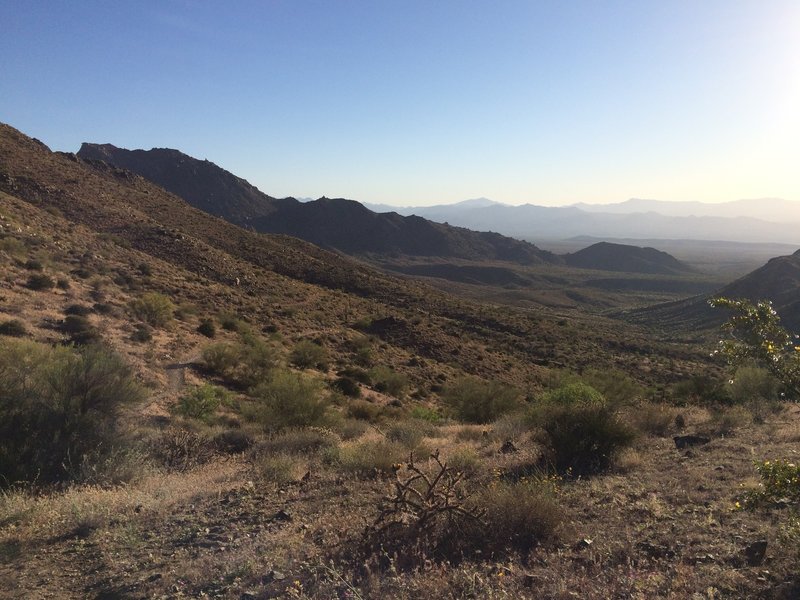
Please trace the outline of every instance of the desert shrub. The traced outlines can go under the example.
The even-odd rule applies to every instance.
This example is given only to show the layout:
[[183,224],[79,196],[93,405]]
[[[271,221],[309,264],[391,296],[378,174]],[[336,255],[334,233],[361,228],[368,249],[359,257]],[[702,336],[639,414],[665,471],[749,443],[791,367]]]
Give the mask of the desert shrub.
[[129,369],[116,354],[106,348],[90,346],[78,351],[69,348],[48,346],[29,341],[5,339],[0,341],[0,379],[3,383],[3,392],[0,396],[0,485],[23,481],[56,482],[76,477],[85,464],[99,461],[112,450],[118,441],[114,427],[117,410],[123,405],[143,398],[143,390],[133,379]]
[[654,402],[643,402],[635,406],[631,407],[627,414],[627,420],[638,430],[646,434],[658,436],[667,436],[675,423],[676,413],[676,409],[666,404]]
[[359,367],[349,367],[338,371],[337,375],[341,377],[346,377],[365,385],[371,385],[372,381],[369,372]]
[[67,315],[86,316],[91,315],[93,311],[92,307],[80,304],[71,304],[64,309],[64,314]]
[[216,454],[216,448],[214,442],[206,435],[181,427],[168,427],[154,443],[152,451],[156,459],[167,468],[178,471],[186,471],[210,461]]
[[545,446],[547,457],[557,470],[582,475],[602,471],[609,467],[618,452],[632,443],[635,437],[633,429],[619,419],[616,413],[610,408],[601,394],[586,384],[577,383],[567,385],[544,395],[529,412],[529,422],[544,434],[542,441]]
[[409,384],[408,376],[398,373],[386,366],[381,365],[375,367],[370,370],[370,376],[373,382],[374,388],[379,392],[388,394],[395,397],[400,398],[404,395],[405,391]]
[[132,312],[135,317],[145,322],[153,327],[163,327],[169,324],[173,318],[175,307],[171,300],[165,295],[155,292],[149,292],[131,301],[130,306]]
[[253,448],[253,452],[260,455],[267,454],[305,454],[317,452],[338,445],[339,437],[331,431],[317,427],[310,428],[290,429],[274,434],[267,439],[260,442]]
[[688,380],[677,383],[671,389],[672,400],[679,405],[692,405],[711,406],[728,405],[732,403],[727,383],[720,379],[706,375],[695,375]]
[[0,335],[12,337],[24,337],[28,333],[25,325],[21,320],[15,319],[11,319],[0,324]]
[[346,396],[353,398],[358,398],[361,394],[361,389],[357,382],[349,377],[343,376],[338,378],[331,383],[331,387],[335,390]]
[[718,407],[712,411],[711,426],[716,433],[722,435],[728,435],[739,429],[748,425],[752,422],[753,417],[749,410],[743,406],[739,405],[732,406]]
[[418,446],[424,437],[436,434],[436,427],[427,422],[414,419],[392,423],[386,430],[386,436],[388,440],[402,444],[409,449],[413,449]]
[[197,315],[198,309],[194,304],[186,302],[181,302],[175,307],[174,312],[174,317],[179,320],[184,321],[188,320],[191,317]]
[[514,389],[495,381],[488,382],[472,377],[462,377],[446,388],[443,398],[444,402],[454,413],[457,418],[463,421],[481,424],[491,422],[503,414],[513,411],[520,406],[519,393]]
[[411,409],[410,415],[412,418],[422,420],[431,423],[440,423],[442,420],[442,416],[437,408],[420,405],[416,405]]
[[100,334],[87,317],[73,314],[68,314],[58,328],[67,335],[70,342],[80,345],[86,345],[96,343],[100,341]]
[[335,428],[342,440],[352,440],[360,437],[365,434],[369,428],[368,424],[363,421],[349,418],[340,420],[336,425]]
[[609,403],[617,406],[630,404],[643,397],[645,393],[645,389],[624,372],[613,369],[604,370],[592,369],[583,373],[581,379],[586,383],[601,393]]
[[150,264],[145,262],[140,262],[137,268],[140,275],[145,276],[143,277],[148,277],[152,276],[153,272],[152,268]]
[[279,353],[274,347],[263,340],[252,335],[242,336],[241,342],[233,343],[214,343],[203,349],[202,356],[204,365],[210,372],[219,376],[230,383],[243,388],[248,388],[270,379],[272,372],[278,364]]
[[30,259],[25,262],[24,266],[27,270],[36,271],[42,271],[44,268],[42,261],[38,259]]
[[273,370],[277,367],[279,360],[279,353],[275,347],[259,337],[248,335],[242,335],[242,341],[239,345],[241,360],[236,379],[237,383],[245,387],[252,387],[270,378]]
[[263,478],[278,485],[284,485],[296,480],[300,477],[303,466],[296,456],[292,456],[283,454],[260,454],[253,462],[256,469]]
[[358,443],[332,448],[325,455],[326,461],[336,466],[343,472],[367,474],[378,472],[389,473],[393,472],[395,466],[408,458],[408,449],[400,443],[383,440],[367,440]]
[[23,241],[13,237],[0,237],[0,252],[4,252],[10,256],[17,257],[24,255],[27,251],[27,247]]
[[206,337],[210,338],[214,338],[216,335],[216,327],[213,320],[208,318],[206,318],[201,320],[201,321],[197,328],[197,332]]
[[248,450],[254,445],[254,439],[252,435],[243,429],[237,428],[223,430],[214,436],[212,440],[215,448],[221,452],[227,454],[239,454]]
[[[468,534],[482,530],[483,508],[468,505],[464,500],[463,474],[441,461],[437,452],[427,464],[414,462],[413,454],[405,464],[399,463],[392,466],[395,476],[393,492],[379,500],[377,518],[364,532],[358,554],[365,555],[368,561],[377,559],[377,567],[384,569],[392,568],[408,572],[432,560],[439,561],[457,560],[477,549],[470,544],[483,536]],[[482,538],[478,545],[484,546]]]
[[780,382],[766,369],[750,366],[741,366],[736,371],[730,386],[730,395],[733,403],[747,407],[752,413],[755,419],[761,422],[771,413],[777,412],[781,408],[779,403],[781,390]]
[[800,463],[783,459],[774,460],[758,461],[754,464],[761,481],[758,488],[745,493],[743,497],[743,507],[750,509],[757,508],[769,503],[781,502],[786,503],[800,503]]
[[34,273],[29,276],[26,285],[29,289],[37,291],[48,290],[55,287],[56,283],[50,276],[40,273]]
[[306,369],[314,368],[322,370],[327,370],[329,360],[327,350],[322,346],[309,340],[304,340],[297,343],[290,354],[290,363],[299,368]]
[[60,289],[62,290],[66,290],[70,289],[71,285],[70,281],[68,278],[64,277],[58,277],[56,282],[56,286]]
[[370,422],[376,422],[380,416],[382,411],[380,406],[365,400],[355,400],[348,403],[346,411],[348,416],[352,418]]
[[223,388],[209,384],[205,384],[195,387],[181,397],[175,407],[175,412],[180,415],[191,418],[197,419],[205,422],[209,422],[221,404],[228,399],[230,394]]
[[234,372],[240,361],[240,352],[238,347],[231,343],[216,343],[205,347],[202,352],[202,358],[205,368],[212,373],[226,379],[230,379]]
[[484,514],[480,540],[483,544],[483,551],[502,555],[511,550],[527,553],[536,545],[556,538],[558,530],[565,517],[565,513],[558,501],[554,488],[551,483],[534,478],[512,482],[498,481],[487,487],[472,499],[474,505],[483,509]]
[[223,330],[235,332],[241,332],[247,330],[247,324],[235,314],[226,312],[218,315],[218,320]]
[[136,342],[143,343],[148,342],[152,340],[152,328],[145,323],[139,323],[134,326],[134,330],[131,336],[131,340]]
[[294,427],[320,426],[325,424],[328,407],[327,399],[323,395],[323,386],[319,381],[305,375],[289,371],[277,371],[271,379],[256,386],[251,392],[254,399],[244,410],[246,416],[260,425],[266,430],[273,431]]
[[467,476],[471,476],[480,470],[481,466],[481,459],[474,449],[467,447],[458,447],[450,452],[447,457],[447,464],[458,472],[462,472]]

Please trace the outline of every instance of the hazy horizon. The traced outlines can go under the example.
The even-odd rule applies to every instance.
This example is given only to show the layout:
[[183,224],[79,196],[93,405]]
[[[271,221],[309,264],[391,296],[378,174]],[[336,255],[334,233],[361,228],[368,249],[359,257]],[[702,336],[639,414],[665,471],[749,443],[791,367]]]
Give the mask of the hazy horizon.
[[0,3],[4,76],[0,86],[0,119],[58,150],[75,152],[83,141],[135,148],[169,147],[214,162],[273,196],[344,197],[367,203],[406,206],[449,204],[481,196],[503,203],[552,206],[617,203],[634,197],[714,203],[757,197],[800,200],[800,182],[795,173],[800,157],[800,42],[800,4],[786,0],[641,3],[621,2],[540,3],[517,0],[500,5],[466,2],[349,3],[253,1],[222,5],[176,0],[119,5],[94,0],[80,3]]

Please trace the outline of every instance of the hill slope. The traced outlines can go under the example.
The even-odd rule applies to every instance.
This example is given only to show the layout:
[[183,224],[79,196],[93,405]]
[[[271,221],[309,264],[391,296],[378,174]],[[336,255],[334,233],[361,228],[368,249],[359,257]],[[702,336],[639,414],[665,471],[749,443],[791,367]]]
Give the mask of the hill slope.
[[628,317],[637,322],[650,323],[687,328],[710,328],[718,326],[727,319],[727,312],[709,307],[708,298],[719,296],[737,299],[747,299],[751,301],[770,300],[781,318],[783,324],[796,332],[800,332],[800,250],[791,255],[773,258],[761,267],[729,284],[709,296],[700,296],[682,301],[659,305],[629,313]]
[[650,248],[604,242],[600,242],[571,254],[567,254],[564,258],[566,263],[571,266],[589,269],[654,274],[679,274],[695,272],[692,268],[665,252]]
[[194,206],[237,224],[263,232],[292,235],[322,246],[353,254],[399,254],[458,258],[504,260],[527,264],[558,261],[557,257],[531,244],[492,233],[481,233],[429,221],[419,217],[403,217],[396,213],[378,214],[353,201],[324,198],[309,202],[301,202],[292,198],[277,200],[261,192],[242,179],[208,161],[201,161],[174,150],[162,149],[129,151],[107,144],[103,145],[84,143],[77,155],[84,160],[101,160],[140,175],[184,199]]

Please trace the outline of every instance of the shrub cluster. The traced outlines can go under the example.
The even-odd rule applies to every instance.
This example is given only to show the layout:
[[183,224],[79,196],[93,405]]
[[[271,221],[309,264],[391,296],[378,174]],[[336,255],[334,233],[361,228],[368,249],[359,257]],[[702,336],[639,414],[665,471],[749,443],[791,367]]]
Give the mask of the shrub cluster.
[[254,387],[250,392],[254,400],[243,408],[246,416],[260,425],[266,430],[273,431],[294,427],[320,426],[326,423],[328,404],[327,398],[323,394],[323,386],[321,382],[304,374],[288,371],[276,371],[270,379]]
[[573,383],[561,387],[544,395],[532,408],[529,414],[530,423],[544,434],[542,439],[552,464],[558,471],[582,475],[598,472],[608,468],[619,451],[632,443],[635,437],[634,430],[619,419],[617,415],[598,391],[584,383]]
[[0,379],[3,383],[3,392],[0,396],[0,486],[20,481],[47,483],[66,480],[77,476],[84,463],[97,461],[112,450],[115,443],[114,418],[119,406],[143,398],[143,390],[133,379],[130,370],[117,355],[106,348],[89,346],[77,351],[70,348],[52,347],[26,340],[2,339],[0,343]]
[[163,327],[167,325],[172,321],[174,314],[175,306],[167,296],[156,292],[150,292],[144,294],[140,297],[131,301],[130,306],[132,312],[135,317],[143,321],[153,327]]
[[518,391],[495,381],[486,381],[472,377],[462,377],[446,388],[443,398],[445,404],[449,406],[459,420],[473,423],[484,424],[495,420],[502,415],[519,408],[520,403]]

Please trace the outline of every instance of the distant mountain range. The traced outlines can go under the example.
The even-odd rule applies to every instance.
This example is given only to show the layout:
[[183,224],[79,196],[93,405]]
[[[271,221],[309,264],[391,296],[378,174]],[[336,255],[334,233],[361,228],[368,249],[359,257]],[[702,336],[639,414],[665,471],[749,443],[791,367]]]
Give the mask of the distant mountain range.
[[[469,228],[477,227],[522,239],[553,240],[585,235],[604,238],[724,240],[742,242],[769,242],[800,243],[800,202],[776,199],[743,200],[717,204],[694,202],[673,202],[635,199],[615,204],[596,205],[582,204],[560,207],[550,207],[527,204],[519,206],[504,205],[482,198],[454,204],[420,207],[392,208],[395,212],[406,215],[414,214],[436,221]],[[381,210],[386,206],[367,204],[374,210]]]
[[353,254],[432,256],[473,260],[502,260],[525,264],[539,264],[545,262],[561,262],[558,257],[529,243],[494,233],[471,231],[467,229],[438,223],[416,216],[402,216],[396,213],[376,213],[351,200],[322,198],[314,201],[301,202],[293,198],[277,199],[261,192],[246,181],[208,161],[199,160],[172,149],[128,150],[105,144],[84,143],[76,156],[85,160],[99,160],[136,173],[184,199],[193,206],[237,224],[260,232],[292,235],[326,248]]

